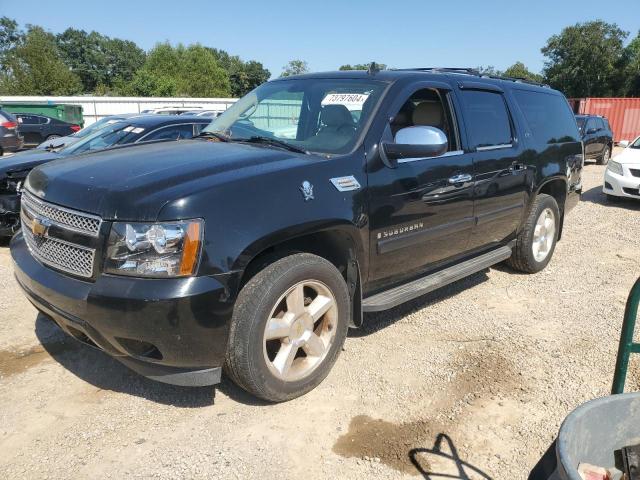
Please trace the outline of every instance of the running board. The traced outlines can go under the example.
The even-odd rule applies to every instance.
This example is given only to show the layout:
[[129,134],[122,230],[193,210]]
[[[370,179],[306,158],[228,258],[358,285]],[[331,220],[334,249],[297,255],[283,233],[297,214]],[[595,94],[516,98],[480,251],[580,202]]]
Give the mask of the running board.
[[418,297],[489,267],[509,258],[513,250],[508,246],[504,246],[497,249],[453,266],[391,289],[363,299],[362,308],[364,312],[372,312],[386,310]]

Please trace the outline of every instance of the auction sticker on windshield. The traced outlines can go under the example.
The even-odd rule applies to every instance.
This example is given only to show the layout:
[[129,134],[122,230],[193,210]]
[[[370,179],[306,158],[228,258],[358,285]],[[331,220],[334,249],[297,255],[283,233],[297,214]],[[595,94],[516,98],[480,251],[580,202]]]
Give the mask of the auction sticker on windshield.
[[362,110],[363,105],[369,96],[368,94],[354,93],[332,93],[325,96],[321,103],[322,106],[331,105],[344,105],[349,111],[357,111]]

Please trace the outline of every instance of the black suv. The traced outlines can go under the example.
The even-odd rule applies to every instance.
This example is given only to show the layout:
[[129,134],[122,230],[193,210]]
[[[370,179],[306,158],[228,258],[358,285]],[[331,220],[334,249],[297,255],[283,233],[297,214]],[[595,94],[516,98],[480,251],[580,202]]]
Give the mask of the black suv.
[[14,152],[20,150],[23,146],[23,138],[18,131],[18,126],[17,119],[11,114],[0,109],[0,156],[4,155],[5,152]]
[[576,115],[576,119],[584,146],[584,152],[585,160],[595,160],[597,164],[606,165],[610,159],[613,148],[613,134],[608,121],[605,117],[593,115]]
[[31,302],[75,338],[100,348],[147,377],[178,385],[207,385],[219,382],[222,369],[239,385],[260,398],[281,402],[309,391],[325,378],[341,350],[349,327],[362,326],[364,312],[385,310],[505,260],[516,270],[533,273],[542,270],[551,259],[568,210],[577,203],[581,189],[582,148],[575,120],[564,95],[549,88],[512,80],[483,77],[470,70],[417,69],[406,71],[352,71],[303,75],[267,82],[244,97],[211,123],[197,139],[98,152],[80,160],[61,160],[34,169],[27,178],[22,203],[22,230],[10,244],[17,279]]

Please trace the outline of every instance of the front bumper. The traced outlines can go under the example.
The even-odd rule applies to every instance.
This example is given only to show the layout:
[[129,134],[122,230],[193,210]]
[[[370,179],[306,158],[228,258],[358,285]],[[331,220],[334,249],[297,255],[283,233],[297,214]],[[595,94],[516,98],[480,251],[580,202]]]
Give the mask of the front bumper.
[[227,347],[228,329],[233,307],[228,285],[236,280],[236,273],[205,277],[192,277],[176,279],[143,279],[102,274],[93,282],[83,281],[45,267],[32,257],[20,232],[11,241],[11,252],[17,281],[36,308],[54,320],[63,330],[77,339],[101,349],[140,374],[152,379],[177,385],[200,386],[219,383]]
[[632,176],[627,166],[623,164],[623,169],[624,175],[619,175],[612,172],[607,168],[605,172],[604,179],[603,191],[605,194],[629,198],[640,199],[640,177]]

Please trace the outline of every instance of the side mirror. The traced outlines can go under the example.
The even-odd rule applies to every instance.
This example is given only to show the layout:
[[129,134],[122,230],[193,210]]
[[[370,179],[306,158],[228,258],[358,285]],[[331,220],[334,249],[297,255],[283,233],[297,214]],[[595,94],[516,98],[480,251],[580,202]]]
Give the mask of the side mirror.
[[448,141],[444,132],[437,128],[428,126],[413,126],[400,129],[395,136],[395,143],[383,142],[381,146],[381,151],[385,159],[395,161],[401,159],[435,157],[443,154],[447,151],[448,145]]
[[623,148],[627,148],[629,146],[630,142],[629,140],[623,140],[619,142],[618,145]]

